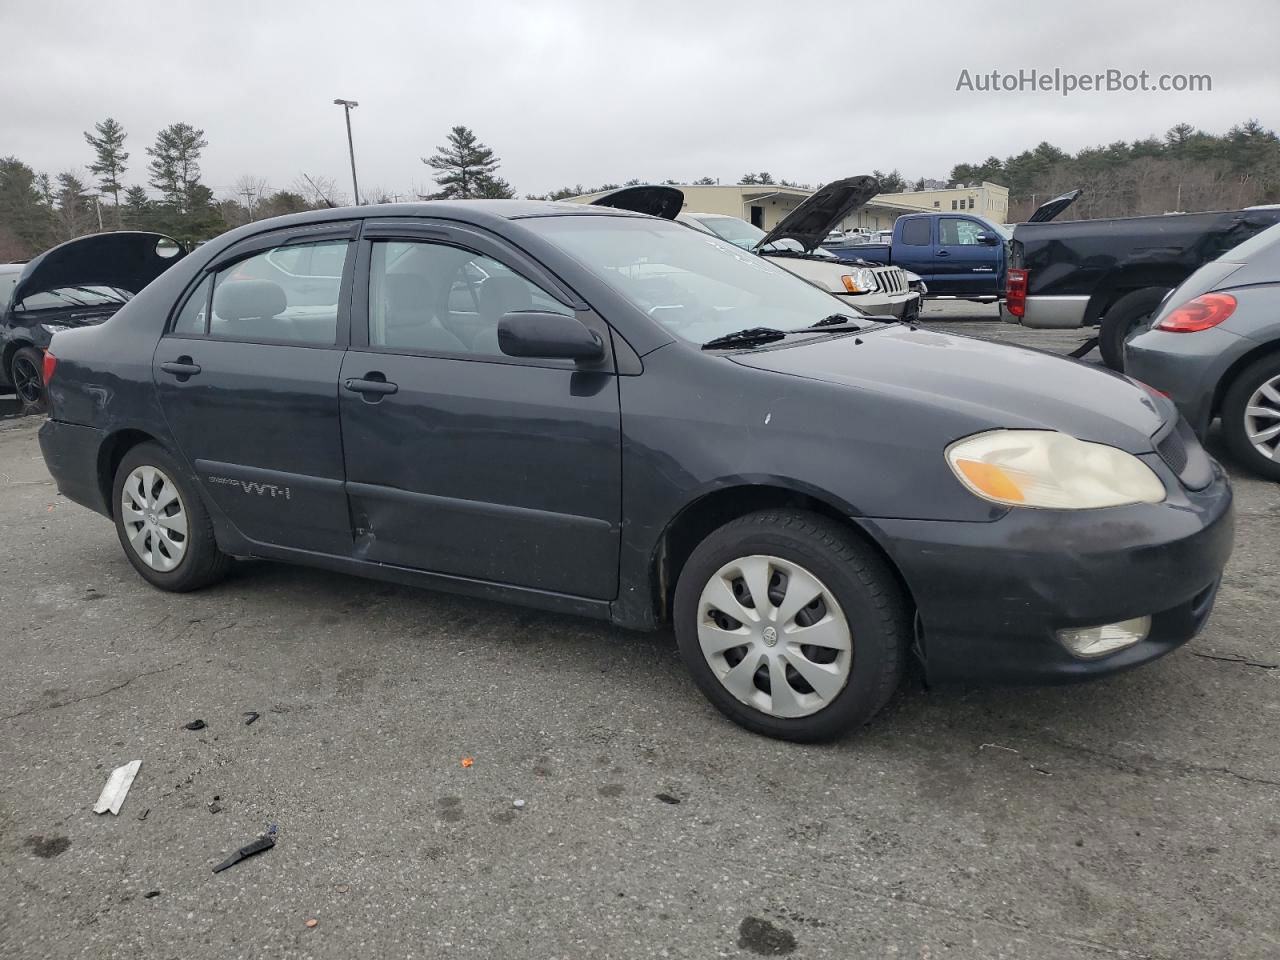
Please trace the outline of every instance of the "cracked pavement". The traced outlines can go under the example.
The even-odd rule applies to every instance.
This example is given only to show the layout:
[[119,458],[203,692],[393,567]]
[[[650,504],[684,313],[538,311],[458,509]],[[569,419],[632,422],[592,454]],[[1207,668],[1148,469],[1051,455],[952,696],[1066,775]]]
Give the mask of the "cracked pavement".
[[[151,590],[127,565],[108,522],[58,497],[40,461],[33,421],[0,422],[0,525],[0,957],[749,957],[1266,958],[1280,955],[1280,643],[1279,487],[1236,473],[1239,518],[1237,548],[1207,631],[1185,648],[1139,671],[1083,686],[1047,689],[926,691],[912,679],[870,728],[837,744],[809,748],[756,738],[721,719],[686,679],[669,634],[632,635],[602,624],[284,566],[243,562],[222,586],[178,597]],[[999,328],[991,308],[931,304],[925,323],[1030,343],[1037,333]],[[136,758],[143,763],[119,817],[90,812],[112,768]],[[276,847],[216,875],[211,867],[276,824]],[[1042,341],[1065,352],[1079,336],[1071,332]]]

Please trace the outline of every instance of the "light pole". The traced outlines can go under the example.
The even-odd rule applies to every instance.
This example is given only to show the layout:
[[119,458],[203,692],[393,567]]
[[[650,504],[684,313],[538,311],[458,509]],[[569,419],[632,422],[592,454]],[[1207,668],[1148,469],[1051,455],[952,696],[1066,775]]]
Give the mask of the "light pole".
[[356,174],[350,116],[350,110],[358,106],[358,102],[339,98],[334,100],[333,104],[343,106],[345,117],[352,177],[354,201],[355,205],[360,204]]

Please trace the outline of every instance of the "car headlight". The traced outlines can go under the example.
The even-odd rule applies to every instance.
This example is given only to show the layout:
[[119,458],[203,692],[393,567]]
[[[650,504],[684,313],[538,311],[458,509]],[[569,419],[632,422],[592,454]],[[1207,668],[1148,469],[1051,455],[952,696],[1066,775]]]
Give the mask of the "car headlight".
[[879,288],[872,269],[866,268],[858,268],[853,273],[841,276],[841,280],[847,292],[855,294],[873,292]]
[[65,325],[53,323],[43,323],[39,325],[46,333],[53,334],[70,329]]
[[1084,441],[1056,431],[998,429],[953,442],[946,450],[946,460],[959,480],[973,493],[989,501],[1014,506],[1058,509],[1087,509],[1138,503],[1157,503],[1165,500],[1166,490],[1160,478],[1136,456],[1111,446]]

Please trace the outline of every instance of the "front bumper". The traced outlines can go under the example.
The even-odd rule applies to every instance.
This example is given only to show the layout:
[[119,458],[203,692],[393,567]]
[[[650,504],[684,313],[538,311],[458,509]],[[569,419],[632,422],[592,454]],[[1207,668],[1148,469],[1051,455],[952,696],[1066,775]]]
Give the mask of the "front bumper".
[[919,315],[921,296],[917,291],[909,290],[904,292],[889,294],[881,292],[873,292],[858,294],[838,293],[837,295],[867,314],[875,316],[892,316],[900,319]]
[[[920,651],[930,683],[1039,684],[1075,681],[1126,670],[1155,659],[1191,639],[1207,621],[1233,542],[1232,492],[1220,465],[1213,463],[1214,480],[1202,491],[1188,491],[1166,470],[1159,471],[1171,492],[1167,502],[1097,510],[1067,511],[1016,509],[990,523],[893,520],[867,522],[899,568],[916,601],[921,626]],[[1112,623],[1146,615],[1154,617],[1148,638],[1097,660],[1077,658],[1056,638],[1059,629]]]
[[45,422],[39,432],[39,442],[46,465],[60,492],[69,499],[106,516],[110,514],[99,480],[99,456],[105,437],[104,432],[93,428],[49,419]]

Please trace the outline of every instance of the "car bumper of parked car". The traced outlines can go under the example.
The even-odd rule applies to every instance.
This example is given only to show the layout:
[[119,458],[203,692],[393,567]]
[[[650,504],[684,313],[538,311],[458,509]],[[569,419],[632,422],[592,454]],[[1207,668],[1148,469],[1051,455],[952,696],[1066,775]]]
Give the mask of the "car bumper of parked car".
[[1147,330],[1131,338],[1125,347],[1125,372],[1169,396],[1202,439],[1214,415],[1214,400],[1225,373],[1240,359],[1258,347],[1258,342],[1235,334],[1219,326],[1194,333],[1174,333],[1158,330]]
[[39,432],[40,447],[48,469],[60,493],[73,501],[105,515],[110,513],[99,484],[98,455],[105,437],[102,431],[88,427],[50,419],[44,423]]
[[[1213,464],[1214,480],[1201,492],[1178,488],[1164,504],[1077,511],[1013,509],[997,521],[972,523],[899,520],[874,520],[875,530],[912,591],[920,617],[920,650],[930,683],[1016,684],[1069,682],[1119,672],[1153,660],[1191,639],[1207,621],[1233,541],[1232,493],[1220,466]],[[1115,623],[1151,616],[1147,637],[1113,653],[1089,659],[1076,656],[1060,637],[1060,631]]]
[[904,292],[889,294],[884,293],[840,294],[841,298],[852,304],[865,313],[875,316],[890,316],[900,319],[918,316],[920,311],[921,297],[917,291],[908,290]]

